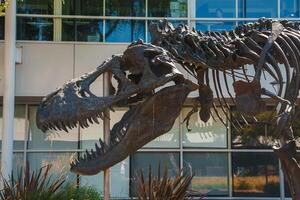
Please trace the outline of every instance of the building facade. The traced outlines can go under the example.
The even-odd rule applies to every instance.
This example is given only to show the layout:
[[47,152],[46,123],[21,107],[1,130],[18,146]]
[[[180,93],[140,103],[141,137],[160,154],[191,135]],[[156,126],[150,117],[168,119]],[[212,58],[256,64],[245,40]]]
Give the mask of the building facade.
[[[70,156],[78,156],[87,149],[91,149],[102,135],[103,124],[95,125],[88,129],[79,128],[68,133],[59,132],[43,133],[36,128],[35,119],[37,105],[44,96],[66,81],[92,70],[113,54],[121,53],[127,47],[130,42],[140,38],[147,42],[152,41],[148,29],[149,23],[166,18],[175,25],[184,24],[195,27],[201,31],[219,31],[232,29],[240,24],[254,21],[261,17],[276,18],[283,18],[291,20],[300,20],[300,0],[137,0],[17,0],[17,46],[19,54],[19,60],[16,66],[16,100],[14,125],[15,129],[14,138],[14,170],[25,165],[27,159],[32,168],[38,168],[49,163],[53,164],[53,173],[63,171],[68,172]],[[243,137],[233,129],[227,129],[220,121],[211,119],[208,123],[203,123],[196,114],[191,119],[192,132],[188,132],[182,121],[191,108],[186,105],[171,131],[153,141],[137,152],[111,169],[111,198],[126,199],[134,196],[134,174],[141,169],[147,170],[150,164],[155,168],[160,163],[168,166],[170,175],[175,175],[181,168],[196,173],[190,188],[205,194],[207,199],[282,199],[290,197],[289,191],[280,169],[280,165],[270,146],[270,129],[267,125],[254,134],[258,137],[250,137],[247,145],[241,141]],[[68,182],[72,182],[82,185],[94,185],[101,193],[103,186],[103,173],[89,177],[68,173]],[[127,108],[120,108],[111,114],[111,126],[119,120]],[[102,77],[92,85],[92,91],[98,95],[102,95]],[[0,96],[3,96],[3,66],[0,62]],[[0,17],[0,39],[4,40],[4,17]],[[0,61],[3,62],[3,42],[0,42]],[[0,122],[2,119],[2,107],[0,107]]]

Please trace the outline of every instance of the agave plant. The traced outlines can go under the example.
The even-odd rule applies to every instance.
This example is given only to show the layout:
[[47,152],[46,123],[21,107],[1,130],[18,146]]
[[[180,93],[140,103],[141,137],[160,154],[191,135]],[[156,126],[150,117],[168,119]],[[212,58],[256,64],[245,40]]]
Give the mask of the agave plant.
[[56,199],[60,194],[59,189],[65,181],[64,175],[53,177],[50,174],[51,165],[48,165],[39,169],[39,170],[30,172],[30,168],[28,163],[23,171],[22,167],[18,174],[16,180],[12,174],[11,180],[7,180],[2,177],[3,184],[3,188],[0,192],[0,199],[3,200],[49,200]]
[[182,200],[187,198],[187,191],[193,177],[188,175],[183,175],[180,172],[176,177],[172,178],[168,176],[168,170],[166,166],[162,178],[160,175],[160,165],[158,168],[158,176],[153,175],[151,170],[151,166],[149,166],[148,179],[146,181],[142,170],[138,173],[135,178],[137,182],[136,187],[137,193],[137,197],[141,200]]

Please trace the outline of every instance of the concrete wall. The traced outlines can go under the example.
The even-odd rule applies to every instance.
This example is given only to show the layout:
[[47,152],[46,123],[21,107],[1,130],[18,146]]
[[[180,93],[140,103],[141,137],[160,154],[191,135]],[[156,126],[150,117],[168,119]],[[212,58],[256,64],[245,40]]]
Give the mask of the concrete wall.
[[[102,63],[106,59],[110,57],[114,54],[122,53],[126,48],[128,44],[84,44],[62,43],[56,43],[26,42],[18,43],[17,46],[22,48],[22,63],[16,65],[16,96],[44,96],[55,89],[56,87],[60,86],[68,80],[81,75],[94,69]],[[0,42],[0,96],[3,96],[3,48],[4,44]],[[92,92],[98,95],[102,95],[102,81],[101,76],[91,87]],[[265,86],[272,89],[266,80]],[[226,91],[224,84],[222,82],[222,90]],[[230,96],[225,92],[223,93],[228,98]],[[212,77],[210,79],[211,84],[213,84]],[[229,81],[230,86],[233,81]],[[192,96],[197,95],[194,92]],[[186,76],[190,76],[187,73]]]
[[[90,71],[94,69],[106,59],[110,57],[112,54],[121,53],[128,45],[114,44],[107,45],[105,44],[101,45],[91,44],[88,45],[84,44],[49,43],[25,43],[18,43],[17,46],[22,48],[22,63],[16,65],[16,96],[43,96],[54,90],[57,87],[69,80],[82,74]],[[3,48],[4,44],[0,42],[0,96],[3,96]],[[101,80],[96,81],[100,84],[92,90],[95,90],[97,94],[101,94]],[[93,83],[93,87],[97,86]]]

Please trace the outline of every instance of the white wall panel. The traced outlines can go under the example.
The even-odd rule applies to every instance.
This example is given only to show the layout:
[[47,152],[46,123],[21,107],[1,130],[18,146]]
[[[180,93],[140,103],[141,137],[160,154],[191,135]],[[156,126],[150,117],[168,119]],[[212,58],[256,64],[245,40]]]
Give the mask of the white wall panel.
[[54,44],[32,43],[17,44],[23,47],[22,64],[17,64],[16,69],[16,96],[43,96],[47,94],[65,82],[73,77],[74,60],[73,59],[73,51],[74,45],[70,44]]

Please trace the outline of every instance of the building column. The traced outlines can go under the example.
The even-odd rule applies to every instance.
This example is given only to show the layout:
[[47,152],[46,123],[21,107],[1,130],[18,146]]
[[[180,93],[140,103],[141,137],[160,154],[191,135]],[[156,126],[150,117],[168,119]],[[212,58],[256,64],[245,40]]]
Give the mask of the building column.
[[13,159],[13,146],[14,124],[14,115],[15,93],[15,68],[16,34],[16,0],[8,0],[8,6],[5,12],[5,33],[4,56],[4,85],[3,92],[3,118],[2,143],[1,166],[1,172],[4,178],[8,179],[11,175],[12,171]]
[[[110,113],[109,109],[105,109],[104,113],[103,130],[104,141],[109,147],[110,143]],[[104,169],[104,183],[103,187],[104,195],[104,200],[109,200],[110,198],[110,169],[106,169],[105,171]],[[103,96],[108,96],[110,95],[109,90],[110,80],[110,76],[108,72],[105,72],[103,78]]]

